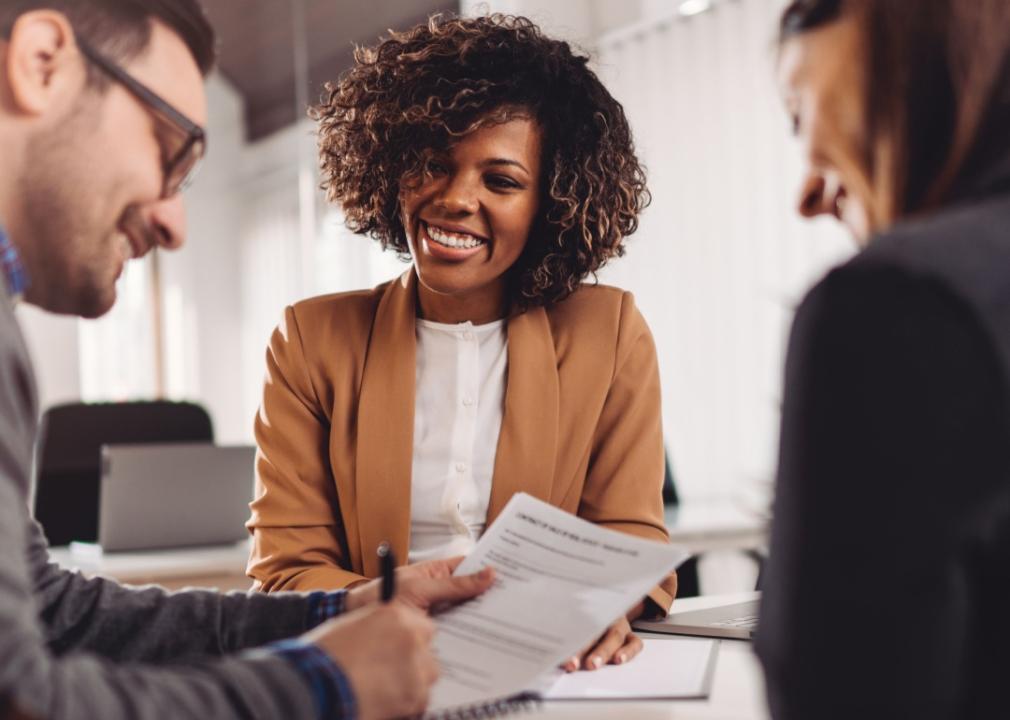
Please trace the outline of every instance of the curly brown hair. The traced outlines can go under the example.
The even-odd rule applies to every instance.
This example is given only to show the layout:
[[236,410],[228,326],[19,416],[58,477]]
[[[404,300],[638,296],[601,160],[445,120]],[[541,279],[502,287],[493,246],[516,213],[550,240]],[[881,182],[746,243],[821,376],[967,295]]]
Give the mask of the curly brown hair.
[[497,14],[473,19],[441,14],[405,32],[392,32],[375,47],[356,49],[356,65],[335,84],[328,84],[324,101],[311,112],[317,121],[326,197],[342,206],[349,229],[372,236],[405,256],[409,251],[398,205],[402,181],[426,172],[428,159],[477,129],[527,113],[543,131],[543,161],[541,209],[523,253],[510,272],[511,301],[520,308],[553,303],[565,298],[614,256],[624,255],[624,239],[638,228],[638,215],[650,199],[624,110],[587,66],[588,58],[573,51],[568,43],[548,38],[527,18]]

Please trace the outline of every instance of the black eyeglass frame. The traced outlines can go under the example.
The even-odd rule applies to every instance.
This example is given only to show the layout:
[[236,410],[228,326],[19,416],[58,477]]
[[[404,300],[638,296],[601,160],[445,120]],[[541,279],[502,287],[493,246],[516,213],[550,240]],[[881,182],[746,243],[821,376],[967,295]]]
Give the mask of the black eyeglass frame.
[[[103,55],[82,38],[78,36],[75,41],[82,54],[94,65],[114,80],[119,83],[145,105],[168,121],[186,136],[184,144],[165,164],[163,168],[164,175],[162,193],[162,198],[169,198],[182,191],[192,182],[207,148],[207,139],[205,130],[148,87],[136,79],[116,63]],[[177,170],[187,158],[192,158],[191,165],[177,180],[173,180]]]

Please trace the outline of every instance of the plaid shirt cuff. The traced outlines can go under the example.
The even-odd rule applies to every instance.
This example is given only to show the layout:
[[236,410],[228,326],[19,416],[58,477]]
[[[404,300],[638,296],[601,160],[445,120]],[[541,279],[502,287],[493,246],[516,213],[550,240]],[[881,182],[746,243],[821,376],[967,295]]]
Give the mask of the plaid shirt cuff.
[[311,593],[308,597],[308,612],[307,627],[311,629],[334,617],[345,613],[347,591],[341,590],[334,592],[324,592],[320,591]]
[[28,276],[15,248],[1,227],[0,230],[0,265],[8,294],[16,300],[23,294],[29,285]]
[[357,716],[356,698],[347,677],[333,659],[316,646],[296,640],[287,640],[267,646],[268,651],[289,661],[304,678],[311,689],[318,718],[322,720],[354,720]]

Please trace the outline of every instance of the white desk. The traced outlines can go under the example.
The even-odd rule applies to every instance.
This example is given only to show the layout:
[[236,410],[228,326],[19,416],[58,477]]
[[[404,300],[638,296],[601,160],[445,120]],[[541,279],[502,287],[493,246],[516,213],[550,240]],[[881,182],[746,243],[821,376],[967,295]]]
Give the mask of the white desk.
[[249,554],[249,542],[243,541],[231,546],[203,547],[157,551],[110,553],[91,552],[83,553],[73,551],[68,547],[50,547],[50,558],[64,568],[79,570],[86,574],[106,577],[131,585],[157,584],[173,590],[189,587],[206,587],[222,590],[249,590],[253,582],[244,574]]
[[[600,720],[618,718],[622,720],[767,720],[769,716],[764,692],[762,672],[750,642],[723,640],[719,646],[711,694],[707,700],[671,701],[664,702],[609,701],[550,702],[542,704],[539,711],[529,714],[565,720]],[[675,607],[679,612],[754,599],[754,593],[701,597],[675,601]]]
[[[72,552],[67,546],[50,548],[50,557],[63,567],[80,570],[86,574],[108,577],[128,585],[157,584],[173,590],[185,587],[211,587],[224,591],[250,589],[252,582],[244,573],[249,554],[249,542],[243,541],[232,546],[102,554]],[[767,519],[736,504],[721,502],[692,502],[666,511],[666,522],[673,542],[684,546],[693,554],[721,550],[746,550],[763,548],[766,543]]]

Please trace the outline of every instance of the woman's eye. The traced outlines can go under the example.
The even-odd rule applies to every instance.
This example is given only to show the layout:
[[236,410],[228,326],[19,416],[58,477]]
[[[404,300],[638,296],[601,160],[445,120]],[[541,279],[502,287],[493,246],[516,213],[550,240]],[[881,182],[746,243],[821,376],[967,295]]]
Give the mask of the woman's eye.
[[488,177],[487,181],[490,186],[502,189],[517,189],[521,187],[521,185],[509,177],[500,175],[494,175]]

